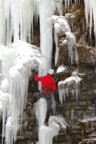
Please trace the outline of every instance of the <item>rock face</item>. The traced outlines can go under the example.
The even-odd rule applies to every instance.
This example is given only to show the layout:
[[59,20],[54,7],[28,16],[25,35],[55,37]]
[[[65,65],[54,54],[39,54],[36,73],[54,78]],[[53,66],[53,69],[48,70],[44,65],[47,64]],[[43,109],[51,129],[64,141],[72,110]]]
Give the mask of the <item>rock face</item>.
[[[64,40],[66,39],[65,35],[61,33],[58,33],[58,39],[59,55],[56,67],[60,65],[65,65],[69,68],[69,72],[58,76],[58,80],[64,80],[69,77],[71,76],[70,70],[72,71],[71,72],[77,68],[80,75],[82,78],[82,73],[84,74],[82,80],[80,84],[80,92],[78,98],[78,103],[76,100],[75,94],[74,96],[70,90],[68,97],[65,102],[61,105],[59,101],[59,97],[58,88],[55,94],[56,104],[56,109],[57,113],[63,115],[68,123],[69,125],[68,129],[66,132],[62,132],[61,130],[60,134],[56,137],[54,137],[54,139],[53,143],[56,144],[79,144],[79,142],[81,142],[80,144],[87,144],[88,140],[90,144],[91,144],[90,137],[93,139],[93,143],[95,144],[94,136],[96,139],[96,137],[95,133],[93,137],[93,135],[96,131],[96,78],[96,51],[93,47],[95,46],[94,34],[92,30],[91,38],[93,39],[90,39],[89,34],[89,26],[86,27],[85,22],[84,5],[82,0],[80,4],[75,4],[73,3],[69,5],[69,9],[67,6],[64,10],[65,15],[70,26],[72,32],[75,36],[76,38],[76,42],[73,48],[73,57],[74,59],[72,64],[71,60],[68,54],[68,44],[64,44]],[[29,105],[24,113],[24,118],[22,132],[18,133],[18,137],[17,144],[21,144],[30,142],[31,144],[34,140],[34,144],[38,139],[38,133],[37,135],[38,126],[36,126],[36,121],[35,116],[33,111],[32,111],[30,106]],[[30,79],[29,88],[30,91],[28,97],[28,101],[30,104],[32,93],[33,93],[35,88],[34,86],[34,82],[32,82],[32,84]],[[37,33],[36,37],[32,41],[33,45],[35,42],[38,46],[39,44],[39,35],[36,31],[35,35]],[[76,58],[76,54],[79,56]],[[78,59],[78,62],[75,61]]]

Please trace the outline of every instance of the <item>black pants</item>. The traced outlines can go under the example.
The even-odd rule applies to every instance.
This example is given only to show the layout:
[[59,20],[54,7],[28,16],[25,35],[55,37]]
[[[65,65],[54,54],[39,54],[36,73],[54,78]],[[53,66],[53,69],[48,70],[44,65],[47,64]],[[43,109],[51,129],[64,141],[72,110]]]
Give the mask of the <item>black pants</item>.
[[52,115],[52,109],[51,109],[47,110],[47,111],[45,119],[45,123],[48,123],[50,115]]
[[33,94],[32,99],[32,105],[36,102],[37,102],[38,99],[42,97],[46,99],[47,105],[47,111],[45,119],[45,122],[48,123],[49,118],[52,113],[52,94],[43,93],[37,92]]

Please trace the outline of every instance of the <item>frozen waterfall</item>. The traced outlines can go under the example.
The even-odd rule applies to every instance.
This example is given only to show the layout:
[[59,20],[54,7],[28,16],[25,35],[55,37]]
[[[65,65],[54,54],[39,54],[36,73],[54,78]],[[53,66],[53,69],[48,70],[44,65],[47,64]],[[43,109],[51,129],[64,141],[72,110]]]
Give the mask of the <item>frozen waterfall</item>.
[[[38,48],[34,46],[22,41],[17,41],[11,45],[10,46],[9,48],[1,46],[0,53],[1,69],[2,67],[1,72],[2,78],[0,81],[0,113],[2,117],[3,124],[2,131],[2,137],[5,137],[5,140],[6,144],[11,144],[16,141],[17,133],[17,132],[20,128],[22,125],[23,110],[25,103],[26,105],[27,96],[28,84],[29,78],[31,74],[31,69],[33,69],[41,64],[41,54]],[[7,64],[7,68],[6,70],[6,66]],[[27,48],[27,52],[26,50]]]
[[[0,34],[0,117],[2,117],[2,137],[5,137],[6,144],[11,144],[16,141],[17,133],[18,129],[20,129],[22,122],[23,108],[26,102],[27,98],[27,94],[29,77],[31,74],[31,69],[39,67],[39,75],[45,75],[51,66],[52,50],[52,24],[54,24],[54,31],[56,47],[55,64],[57,64],[58,55],[59,51],[58,44],[58,33],[62,32],[66,34],[66,39],[62,42],[68,44],[69,56],[71,59],[71,63],[73,63],[73,53],[72,49],[76,42],[74,35],[71,31],[69,24],[67,22],[66,17],[63,17],[62,4],[63,0],[5,0],[0,0],[0,29],[1,27]],[[38,122],[40,123],[39,136],[39,144],[51,144],[53,136],[57,135],[60,128],[58,124],[58,117],[51,117],[49,123],[49,127],[47,128],[42,125],[43,120],[39,119]],[[68,95],[69,90],[67,86],[69,86],[73,83],[75,83],[75,92],[78,100],[78,94],[79,86],[81,79],[77,75],[73,75],[64,81],[62,81],[58,84],[61,104],[65,100]],[[92,17],[93,15],[95,39],[96,37],[96,0],[84,0],[85,6],[86,25],[88,25],[89,17],[90,14],[90,34],[91,36],[92,22]],[[40,26],[40,49],[36,49],[36,47],[25,42],[31,42],[31,34],[33,34],[33,21],[34,15],[37,21],[39,16]],[[56,7],[58,10],[60,16],[52,16]],[[65,6],[72,2],[72,0],[65,0]],[[76,63],[78,63],[78,57],[75,58]],[[81,0],[74,0],[75,2],[79,2]],[[36,115],[38,118],[38,111]],[[44,139],[41,138],[45,135]],[[39,116],[42,117],[42,114]],[[39,51],[41,48],[41,52]],[[65,90],[63,89],[65,86]],[[12,44],[10,43],[15,42]],[[77,55],[77,50],[76,53]],[[66,130],[66,125],[65,128]]]

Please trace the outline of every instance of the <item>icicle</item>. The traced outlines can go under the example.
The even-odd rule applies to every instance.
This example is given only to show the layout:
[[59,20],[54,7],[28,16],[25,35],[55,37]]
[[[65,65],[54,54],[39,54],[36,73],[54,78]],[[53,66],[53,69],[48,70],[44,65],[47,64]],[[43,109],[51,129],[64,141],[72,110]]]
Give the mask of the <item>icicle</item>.
[[[73,96],[75,93],[76,97],[76,99],[78,103],[79,89],[80,81],[82,80],[78,75],[77,77],[77,72],[76,71],[72,73],[72,77],[71,75],[68,79],[67,77],[64,81],[59,81],[58,85],[59,95],[59,99],[62,105],[63,100],[64,101],[66,101],[66,97],[68,97],[69,93],[69,91],[72,91]],[[74,87],[72,87],[73,84]]]
[[65,103],[66,101],[66,93],[64,87],[63,89],[64,85],[62,88],[63,100]]
[[63,82],[64,81],[60,81],[59,83],[58,81],[58,85],[59,95],[59,100],[61,103],[62,105],[63,101],[63,97],[62,90],[62,86],[61,86]]
[[74,118],[74,109],[72,107],[71,112],[71,120],[75,119]]
[[55,60],[55,66],[57,64],[59,52],[58,41],[58,37],[56,32],[54,32],[54,39],[56,46],[56,47]]
[[71,59],[71,64],[72,64],[74,60],[73,56],[74,58],[73,53],[73,47],[76,43],[76,40],[74,34],[70,32],[66,32],[66,38],[68,41],[68,52],[69,56]]
[[93,6],[92,4],[93,11],[93,15],[94,25],[94,29],[95,39],[96,41],[96,1],[94,0],[92,2]]
[[53,93],[52,95],[52,103],[53,115],[57,114],[56,113],[56,103],[55,98]]
[[[3,113],[2,122],[3,120],[2,124],[3,122],[2,127],[2,140],[5,135],[5,122],[8,116],[9,116],[9,112],[10,100],[9,102],[10,99],[10,95],[7,93],[3,93],[5,92],[0,91],[0,101],[2,102],[3,108]],[[9,106],[8,104],[9,103]]]
[[2,119],[3,111],[3,105],[1,101],[0,102],[0,119]]
[[13,128],[14,130],[13,124],[12,117],[8,117],[6,124],[5,133],[5,143],[8,144],[13,144],[14,131]]
[[75,59],[77,65],[79,62],[79,58],[77,48],[78,47],[74,46],[75,52]]
[[64,1],[60,0],[55,0],[54,7],[54,9],[52,10],[56,11],[54,10],[58,11],[59,15],[63,15],[63,9],[62,2]]
[[96,40],[96,1],[94,0],[91,2],[91,0],[86,0],[88,1],[84,0],[85,6],[85,14],[86,22],[86,26],[88,26],[89,18],[90,15],[90,37],[91,37],[92,23],[92,19],[93,17],[94,26],[94,30],[95,38]]

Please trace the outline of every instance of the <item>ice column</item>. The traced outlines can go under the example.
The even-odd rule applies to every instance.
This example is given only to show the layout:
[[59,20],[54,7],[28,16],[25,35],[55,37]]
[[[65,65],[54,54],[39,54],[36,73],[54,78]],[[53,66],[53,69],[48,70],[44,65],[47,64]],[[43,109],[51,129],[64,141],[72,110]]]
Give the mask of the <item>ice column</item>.
[[52,0],[40,0],[39,3],[39,9],[40,25],[40,42],[41,52],[43,57],[42,59],[42,63],[43,63],[41,67],[40,65],[40,73],[38,74],[42,75],[46,74],[48,70],[49,69],[51,64],[52,50],[52,25],[48,19],[49,18],[52,16]]

